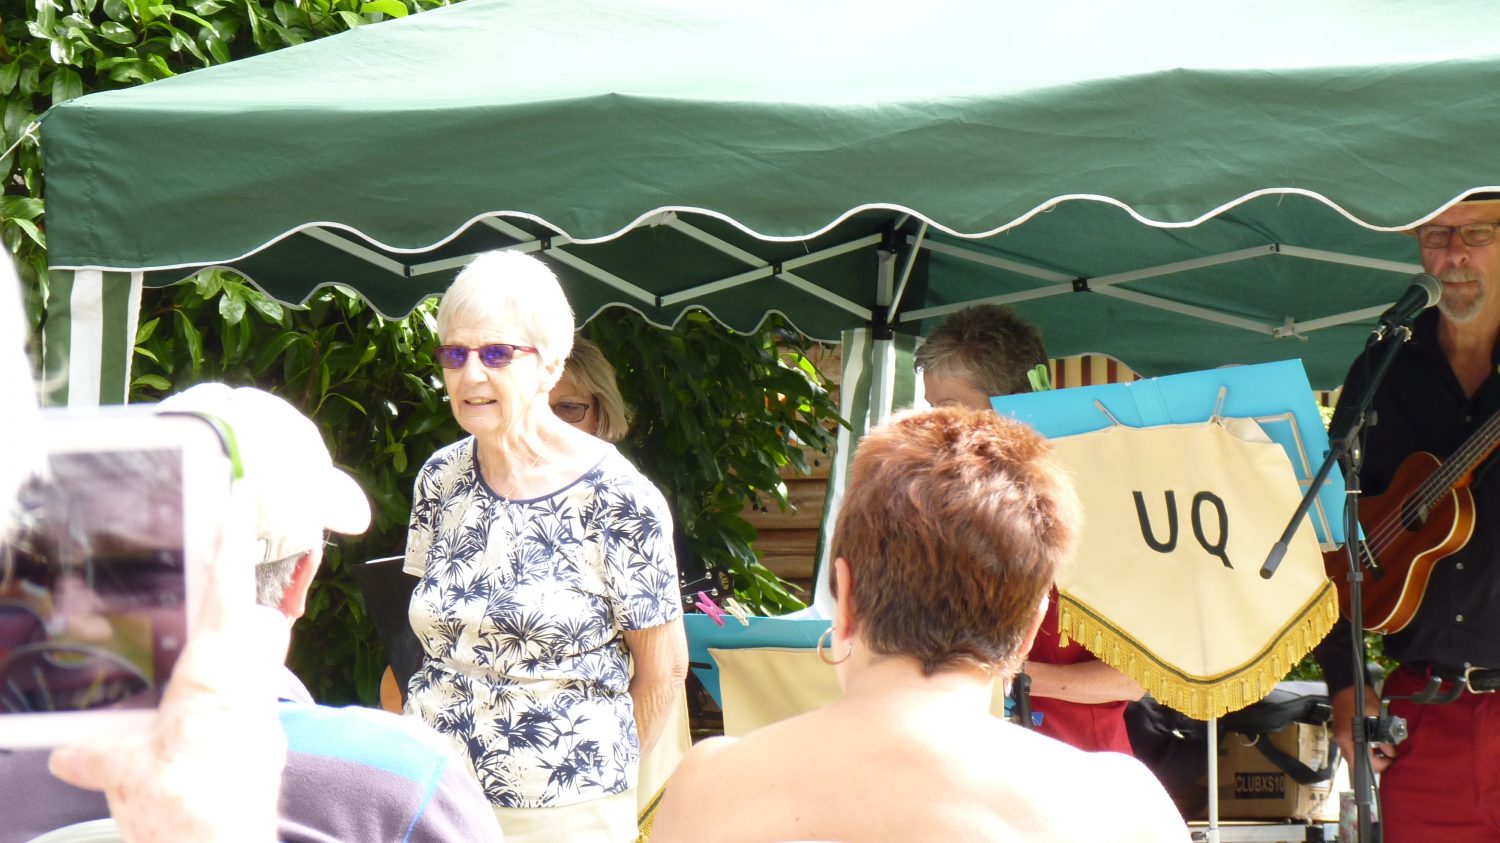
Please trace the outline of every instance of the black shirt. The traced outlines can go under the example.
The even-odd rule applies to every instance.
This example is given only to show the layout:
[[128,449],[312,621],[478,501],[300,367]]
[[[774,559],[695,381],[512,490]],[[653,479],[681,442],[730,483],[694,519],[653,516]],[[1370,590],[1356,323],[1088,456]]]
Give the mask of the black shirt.
[[[1434,309],[1423,314],[1413,326],[1413,338],[1401,351],[1372,403],[1376,424],[1367,429],[1360,478],[1363,495],[1382,494],[1402,462],[1413,452],[1426,451],[1445,461],[1486,421],[1500,410],[1500,375],[1494,367],[1471,399],[1467,397],[1437,341],[1438,312]],[[1409,626],[1385,638],[1385,654],[1400,662],[1423,661],[1451,667],[1475,666],[1500,669],[1500,477],[1493,457],[1476,469],[1472,487],[1475,503],[1475,530],[1467,546],[1434,564],[1428,590]],[[1316,652],[1332,693],[1353,683],[1348,623],[1341,620]],[[1330,430],[1341,431],[1384,351],[1378,347],[1363,354],[1349,370]],[[1492,364],[1500,364],[1500,358],[1492,350]]]

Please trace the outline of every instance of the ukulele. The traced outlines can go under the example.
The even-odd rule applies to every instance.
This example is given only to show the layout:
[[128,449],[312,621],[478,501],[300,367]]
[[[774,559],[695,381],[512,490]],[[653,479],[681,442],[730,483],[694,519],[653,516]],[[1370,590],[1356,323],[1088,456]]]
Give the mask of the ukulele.
[[[1464,547],[1474,532],[1475,506],[1469,487],[1474,469],[1500,445],[1500,412],[1485,422],[1445,463],[1426,451],[1414,453],[1401,463],[1385,493],[1361,500],[1359,518],[1366,539],[1361,548],[1363,626],[1367,630],[1385,633],[1397,632],[1409,624],[1420,605],[1437,562]],[[1325,571],[1335,584],[1345,618],[1351,610],[1347,551],[1342,548],[1324,554]]]

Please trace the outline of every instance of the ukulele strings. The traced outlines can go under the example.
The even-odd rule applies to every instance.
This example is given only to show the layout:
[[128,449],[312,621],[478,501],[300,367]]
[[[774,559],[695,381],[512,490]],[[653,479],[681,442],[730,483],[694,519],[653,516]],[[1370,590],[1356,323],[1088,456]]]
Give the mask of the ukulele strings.
[[1373,528],[1365,543],[1376,555],[1389,548],[1405,529],[1405,515],[1415,503],[1417,510],[1424,512],[1433,505],[1478,463],[1491,453],[1500,443],[1495,441],[1500,430],[1500,412],[1493,416],[1435,472],[1422,482],[1414,492]]

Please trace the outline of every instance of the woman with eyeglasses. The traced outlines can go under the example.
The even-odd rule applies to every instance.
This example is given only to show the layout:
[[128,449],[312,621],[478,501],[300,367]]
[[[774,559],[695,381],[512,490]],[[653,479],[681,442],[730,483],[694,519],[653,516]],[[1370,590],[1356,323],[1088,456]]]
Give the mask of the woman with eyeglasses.
[[436,452],[417,475],[404,569],[419,577],[408,612],[425,657],[408,688],[407,708],[445,734],[469,761],[494,806],[507,841],[621,841],[635,839],[637,760],[654,743],[685,674],[687,658],[668,510],[662,496],[613,446],[558,418],[548,401],[573,344],[573,313],[553,273],[535,257],[498,252],[481,255],[462,272],[443,298],[436,321],[440,344],[434,352],[456,419],[469,436]]
[[589,434],[611,443],[620,441],[627,434],[630,420],[629,411],[618,388],[615,371],[598,346],[578,336],[574,342],[561,377],[551,391],[549,400],[552,410],[560,419]]

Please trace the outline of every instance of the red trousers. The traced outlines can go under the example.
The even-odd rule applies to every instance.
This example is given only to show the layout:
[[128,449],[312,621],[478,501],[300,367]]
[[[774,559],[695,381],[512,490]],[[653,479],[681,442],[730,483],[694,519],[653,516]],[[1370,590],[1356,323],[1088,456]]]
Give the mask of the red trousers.
[[[1500,839],[1500,694],[1465,694],[1447,706],[1396,701],[1391,704],[1392,712],[1407,719],[1410,737],[1396,747],[1397,758],[1382,776],[1380,794],[1385,843],[1420,843],[1431,840],[1446,843],[1491,843]],[[1426,675],[1401,667],[1388,678],[1385,688],[1386,695],[1410,695],[1426,685]]]

